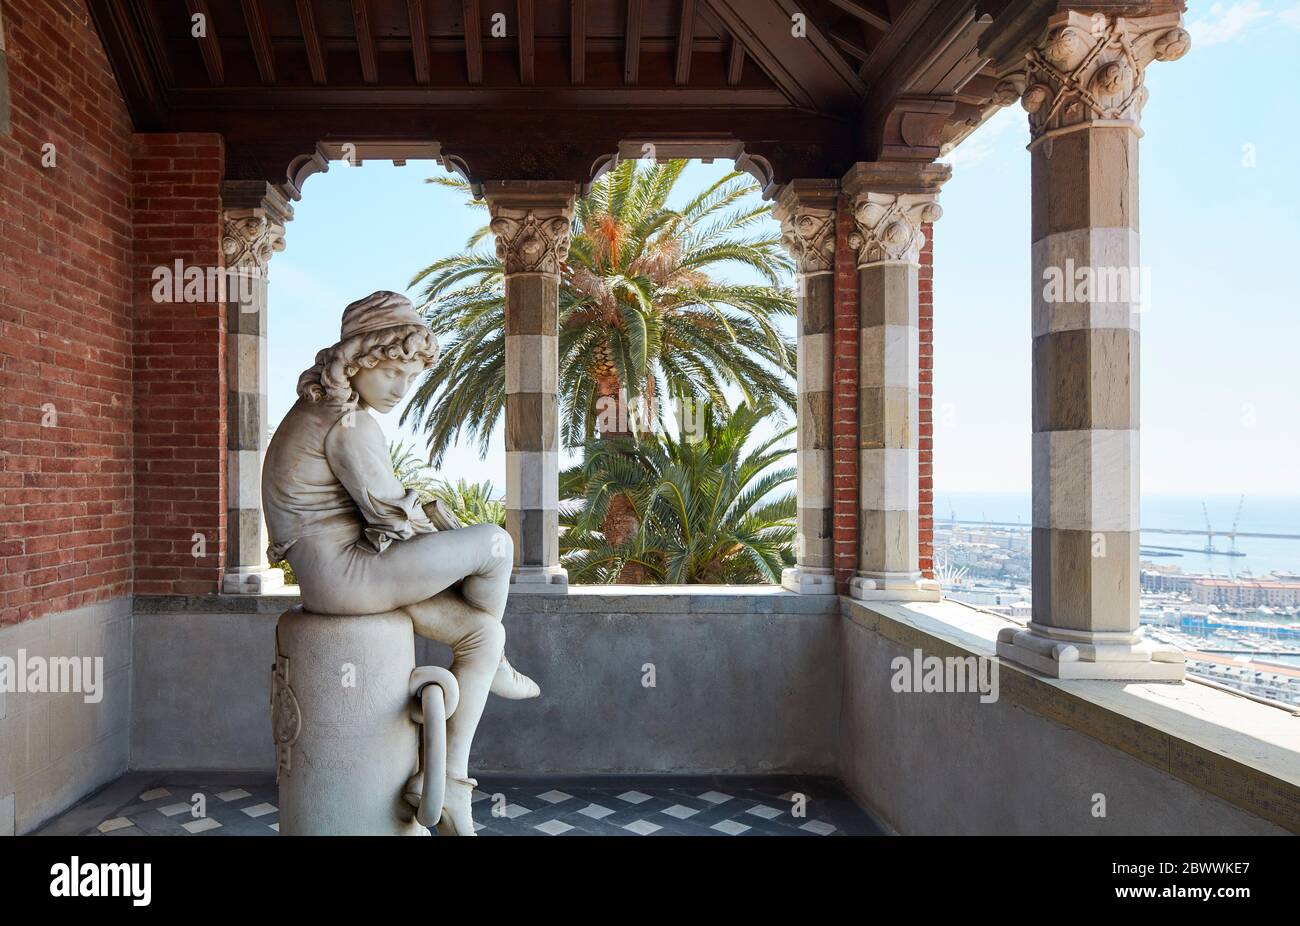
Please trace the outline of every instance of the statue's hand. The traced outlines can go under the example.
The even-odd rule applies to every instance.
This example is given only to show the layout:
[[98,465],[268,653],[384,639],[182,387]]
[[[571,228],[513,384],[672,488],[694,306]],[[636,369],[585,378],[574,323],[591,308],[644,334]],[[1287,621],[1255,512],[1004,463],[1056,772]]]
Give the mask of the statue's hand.
[[455,516],[447,505],[441,499],[436,499],[422,506],[425,514],[433,525],[439,530],[454,530],[464,526]]

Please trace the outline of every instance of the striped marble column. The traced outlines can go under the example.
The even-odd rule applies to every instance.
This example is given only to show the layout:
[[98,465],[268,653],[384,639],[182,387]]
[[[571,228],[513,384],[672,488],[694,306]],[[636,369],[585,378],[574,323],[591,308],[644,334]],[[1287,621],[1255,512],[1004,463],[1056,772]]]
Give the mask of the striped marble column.
[[1149,680],[1183,678],[1182,653],[1145,642],[1139,623],[1139,312],[1144,280],[1139,258],[1137,173],[1140,108],[1146,97],[1142,69],[1153,59],[1172,60],[1187,51],[1188,40],[1177,13],[1138,19],[1117,19],[1066,12],[1053,15],[1045,42],[1029,53],[1022,103],[1030,113],[1032,186],[1033,482],[1032,580],[1033,618],[1026,630],[1006,629],[999,635],[998,654],[1056,677]]
[[922,225],[939,219],[938,192],[951,173],[947,165],[901,162],[856,163],[840,184],[853,203],[855,229],[850,241],[859,258],[859,562],[856,576],[850,582],[850,595],[861,600],[938,600],[938,583],[922,578],[919,563],[919,260],[924,241]]
[[797,445],[796,449],[797,517],[796,566],[782,572],[782,586],[804,594],[835,594],[833,563],[832,402],[835,226],[838,183],[833,180],[794,180],[778,196],[774,213],[781,223],[782,238],[797,266]]
[[501,181],[484,183],[484,196],[489,205],[497,252],[505,268],[505,350],[506,525],[514,544],[513,592],[567,592],[567,573],[559,564],[558,521],[559,424],[558,419],[558,307],[561,264],[568,252],[575,184],[557,181]]
[[284,248],[284,224],[293,217],[287,201],[265,182],[237,182],[223,183],[223,241],[227,319],[227,562],[221,591],[231,594],[253,594],[270,592],[284,585],[283,570],[271,568],[266,559],[267,535],[262,511],[261,490],[262,463],[268,440],[267,401],[267,269],[271,254]]

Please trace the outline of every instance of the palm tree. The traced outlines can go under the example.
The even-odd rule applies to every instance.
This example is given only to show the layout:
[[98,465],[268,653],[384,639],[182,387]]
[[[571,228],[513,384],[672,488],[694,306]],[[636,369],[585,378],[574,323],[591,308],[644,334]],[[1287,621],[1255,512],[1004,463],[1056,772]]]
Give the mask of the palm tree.
[[505,502],[494,494],[492,481],[473,483],[460,479],[455,482],[438,478],[429,463],[402,442],[389,443],[390,462],[397,480],[405,488],[416,492],[422,505],[436,500],[444,503],[451,514],[463,524],[491,523],[505,525]]
[[404,441],[389,443],[390,462],[395,476],[400,484],[406,489],[416,491],[422,505],[434,499],[438,481],[425,460],[416,454],[412,448],[407,447]]
[[[599,583],[635,581],[677,584],[702,583],[742,584],[779,582],[782,568],[793,565],[796,501],[793,493],[772,494],[795,479],[792,467],[773,468],[788,458],[791,448],[776,446],[795,431],[790,427],[746,450],[756,427],[772,413],[771,405],[741,403],[731,414],[707,414],[699,441],[679,440],[665,433],[651,440],[618,439],[588,442],[582,464],[560,474],[561,497],[582,500],[561,506],[561,558],[573,581]],[[601,531],[611,499],[629,498],[639,521],[635,533],[613,541]]]
[[[595,436],[627,436],[617,414],[599,423],[600,413],[623,396],[660,418],[669,400],[727,405],[726,389],[738,390],[747,402],[764,401],[794,410],[795,343],[776,328],[776,319],[795,314],[794,296],[782,281],[791,268],[775,232],[763,227],[771,204],[745,201],[758,187],[745,175],[731,172],[675,209],[666,204],[687,161],[660,163],[622,162],[592,185],[591,193],[576,203],[569,257],[562,269],[559,310],[559,383],[563,442],[577,448]],[[423,284],[419,302],[445,349],[419,386],[402,417],[422,423],[431,461],[436,465],[463,431],[484,453],[504,407],[504,270],[494,254],[478,248],[489,233],[486,225],[469,238],[466,252],[439,259],[415,275],[410,285]],[[713,274],[729,261],[751,267],[765,282],[759,285],[722,282]],[[447,177],[428,181],[470,194],[468,184]]]
[[494,495],[493,484],[489,481],[473,483],[460,479],[454,483],[444,479],[438,482],[433,490],[433,496],[445,503],[452,514],[463,524],[491,523],[504,526],[505,521],[505,505],[502,499]]

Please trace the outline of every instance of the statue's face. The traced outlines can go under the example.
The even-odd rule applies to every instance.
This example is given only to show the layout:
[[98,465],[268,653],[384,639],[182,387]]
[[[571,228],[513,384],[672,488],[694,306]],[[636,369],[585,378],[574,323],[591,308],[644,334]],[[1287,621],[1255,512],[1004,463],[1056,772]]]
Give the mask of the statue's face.
[[359,370],[351,379],[351,383],[364,405],[382,414],[393,411],[426,368],[422,360],[414,359],[409,361],[391,360],[382,361],[372,368]]

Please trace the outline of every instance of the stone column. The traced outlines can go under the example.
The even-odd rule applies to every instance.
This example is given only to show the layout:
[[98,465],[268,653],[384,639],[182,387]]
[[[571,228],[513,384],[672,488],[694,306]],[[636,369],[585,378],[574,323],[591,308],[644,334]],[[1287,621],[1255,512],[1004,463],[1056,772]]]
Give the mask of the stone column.
[[1052,15],[1044,41],[1029,52],[1021,99],[1030,119],[1032,176],[1033,490],[1033,617],[1027,630],[1006,629],[999,634],[998,654],[1055,677],[1146,680],[1183,678],[1182,653],[1145,642],[1139,623],[1139,315],[1142,279],[1138,249],[1138,148],[1140,111],[1147,96],[1142,71],[1153,60],[1173,60],[1185,54],[1190,42],[1177,13],[1128,20],[1068,11]]
[[506,525],[514,544],[513,592],[567,592],[567,572],[559,565],[558,516],[559,430],[558,423],[558,311],[561,264],[567,255],[576,184],[559,181],[500,181],[483,183],[498,255],[505,269],[505,354]]
[[266,559],[267,535],[262,511],[261,490],[262,462],[268,441],[267,400],[267,268],[271,254],[284,248],[284,224],[292,218],[292,207],[266,182],[227,181],[223,186],[223,252],[226,270],[224,278],[227,324],[227,563],[222,585],[223,593],[262,594],[284,586],[283,570],[271,568]]
[[832,389],[835,290],[834,285],[835,230],[838,183],[833,180],[794,180],[777,197],[775,215],[781,222],[783,241],[797,265],[797,519],[796,566],[782,572],[782,585],[789,590],[806,594],[836,594],[833,570]]
[[922,578],[919,566],[919,265],[924,239],[921,225],[939,219],[938,192],[951,173],[948,166],[918,162],[873,162],[855,164],[840,184],[853,203],[855,227],[850,243],[857,253],[859,273],[859,560],[857,574],[850,582],[850,593],[854,598],[878,600],[938,600],[938,583]]

